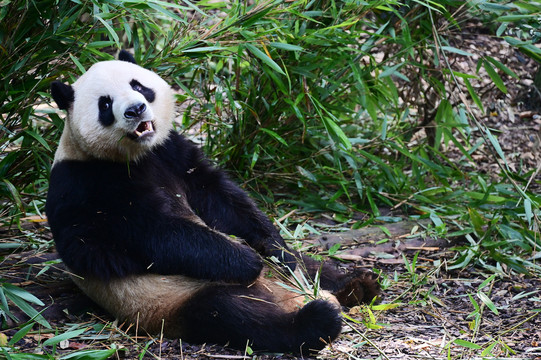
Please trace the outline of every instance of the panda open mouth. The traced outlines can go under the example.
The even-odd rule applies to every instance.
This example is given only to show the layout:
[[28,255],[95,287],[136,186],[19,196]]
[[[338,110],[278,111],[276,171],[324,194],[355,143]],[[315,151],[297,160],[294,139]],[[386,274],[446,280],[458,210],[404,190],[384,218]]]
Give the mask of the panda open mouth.
[[142,121],[133,132],[128,134],[129,137],[134,140],[142,140],[148,137],[151,137],[155,132],[155,130],[154,125],[152,121]]

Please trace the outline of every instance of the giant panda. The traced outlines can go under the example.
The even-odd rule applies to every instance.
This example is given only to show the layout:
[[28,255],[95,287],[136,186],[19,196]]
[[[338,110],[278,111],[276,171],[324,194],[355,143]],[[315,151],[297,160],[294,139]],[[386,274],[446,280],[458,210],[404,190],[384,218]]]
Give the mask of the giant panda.
[[[142,330],[191,343],[213,343],[243,349],[248,346],[255,350],[309,354],[337,338],[341,331],[340,305],[350,306],[376,298],[380,288],[371,272],[342,273],[326,263],[322,264],[290,250],[271,222],[245,193],[221,170],[210,163],[197,146],[173,130],[174,96],[170,86],[156,74],[137,65],[132,55],[122,50],[118,59],[96,63],[71,85],[56,81],[51,84],[51,94],[57,105],[68,114],[52,166],[46,212],[57,250],[76,284],[94,301],[118,319]],[[287,279],[317,278],[322,289],[317,299],[306,300],[306,295],[286,283]]]

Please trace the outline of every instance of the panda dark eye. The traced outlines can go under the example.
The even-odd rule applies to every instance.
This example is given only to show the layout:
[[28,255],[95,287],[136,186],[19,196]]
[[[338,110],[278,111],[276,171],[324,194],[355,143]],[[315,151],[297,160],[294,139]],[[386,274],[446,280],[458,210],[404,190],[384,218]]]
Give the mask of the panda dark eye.
[[114,120],[114,115],[112,110],[112,106],[113,100],[108,96],[101,96],[98,101],[99,114],[98,119],[100,123],[104,126],[109,126],[113,124],[115,119]]
[[100,112],[104,112],[108,111],[111,107],[112,103],[112,99],[108,96],[103,96],[99,98],[98,105]]

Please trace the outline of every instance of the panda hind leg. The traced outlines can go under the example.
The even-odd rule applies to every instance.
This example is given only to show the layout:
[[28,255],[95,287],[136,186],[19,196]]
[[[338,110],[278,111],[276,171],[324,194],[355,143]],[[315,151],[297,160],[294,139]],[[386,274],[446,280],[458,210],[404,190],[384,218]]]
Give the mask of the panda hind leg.
[[240,285],[214,285],[201,290],[183,305],[178,315],[183,330],[181,336],[184,341],[195,343],[213,343],[221,345],[227,344],[232,347],[242,350],[248,345],[254,350],[274,352],[289,352],[303,355],[307,355],[320,350],[339,335],[341,330],[341,319],[339,311],[335,305],[323,300],[315,300],[307,304],[299,310],[292,312],[286,312],[280,307],[263,291],[258,291],[257,285],[247,288]]

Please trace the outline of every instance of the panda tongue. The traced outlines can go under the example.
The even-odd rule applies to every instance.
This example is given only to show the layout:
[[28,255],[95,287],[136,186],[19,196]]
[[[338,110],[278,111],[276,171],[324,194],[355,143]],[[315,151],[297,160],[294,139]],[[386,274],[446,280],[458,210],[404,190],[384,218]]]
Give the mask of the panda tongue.
[[151,121],[143,121],[145,122],[141,122],[135,131],[135,135],[138,137],[139,137],[147,133],[153,132],[154,130],[153,125]]

